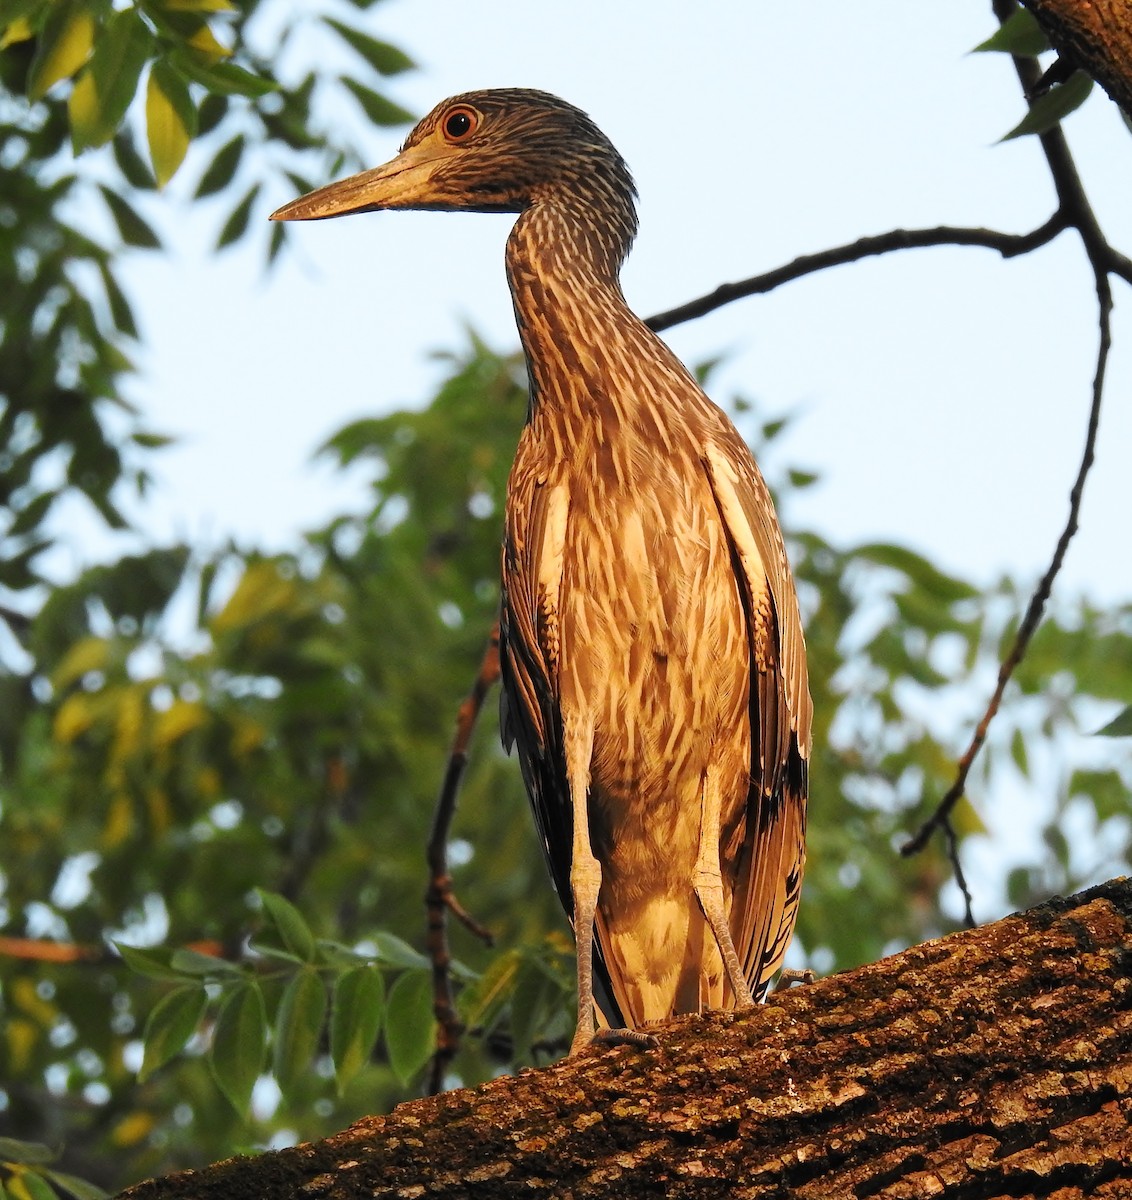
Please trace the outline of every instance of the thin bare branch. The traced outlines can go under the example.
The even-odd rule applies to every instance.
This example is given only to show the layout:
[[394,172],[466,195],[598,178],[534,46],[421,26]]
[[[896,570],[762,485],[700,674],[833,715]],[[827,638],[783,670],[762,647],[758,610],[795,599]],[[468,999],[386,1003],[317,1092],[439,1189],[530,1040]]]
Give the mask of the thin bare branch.
[[457,1051],[462,1030],[452,995],[447,919],[449,911],[476,936],[491,946],[493,935],[473,918],[456,900],[448,867],[447,850],[450,827],[455,811],[460,783],[466,766],[470,739],[485,697],[499,677],[499,624],[496,620],[476,678],[458,713],[454,738],[443,783],[438,798],[427,848],[427,856],[430,878],[426,894],[427,926],[427,948],[432,964],[435,1015],[438,1027],[437,1046],[432,1062],[429,1086],[430,1095],[443,1091],[444,1070]]
[[[1099,269],[1095,275],[1099,309],[1099,344],[1084,451],[1070,497],[1069,515],[1049,565],[1031,598],[1010,650],[1000,666],[997,685],[967,749],[959,761],[956,779],[918,831],[900,850],[906,858],[922,850],[935,830],[941,829],[952,838],[950,816],[955,806],[964,793],[970,769],[986,738],[989,726],[999,708],[1006,686],[1039,624],[1055,578],[1059,572],[1070,541],[1076,532],[1085,481],[1093,462],[1108,357],[1111,344],[1112,291],[1107,274]],[[958,867],[957,858],[953,853],[952,862]]]
[[943,827],[948,857],[953,869],[954,876],[964,901],[964,921],[967,928],[972,929],[976,927],[976,922],[974,917],[972,896],[963,871],[958,852],[958,839],[950,819],[945,819]]
[[784,284],[830,268],[901,250],[947,246],[977,246],[995,250],[1007,259],[1032,251],[1053,240],[1069,223],[1058,211],[1040,226],[1025,234],[1015,234],[982,228],[943,226],[913,230],[895,229],[882,234],[863,237],[851,243],[796,258],[790,262],[759,275],[736,282],[722,284],[712,292],[649,318],[646,323],[657,332],[702,316],[739,299],[769,292]]

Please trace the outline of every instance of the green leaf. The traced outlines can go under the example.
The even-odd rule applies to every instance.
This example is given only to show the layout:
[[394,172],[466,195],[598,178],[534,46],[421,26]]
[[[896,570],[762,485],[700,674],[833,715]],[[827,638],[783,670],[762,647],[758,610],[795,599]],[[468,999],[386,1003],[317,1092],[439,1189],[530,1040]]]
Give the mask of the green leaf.
[[551,986],[550,981],[538,963],[526,957],[519,969],[510,1001],[511,1026],[514,1058],[520,1062],[529,1061],[531,1043],[540,1018],[544,1016],[545,1000]]
[[312,961],[315,954],[315,940],[305,919],[296,907],[281,895],[257,889],[257,894],[263,906],[263,910],[272,928],[278,935],[282,943],[291,953],[304,962]]
[[141,71],[154,46],[153,36],[136,9],[131,8],[113,13],[97,38],[93,55],[76,82],[68,102],[73,146],[76,154],[89,147],[102,145],[112,137],[121,123],[137,91]]
[[107,300],[115,326],[122,333],[134,339],[138,337],[138,330],[131,307],[107,263],[103,261],[99,265]]
[[55,3],[49,10],[47,19],[37,38],[35,55],[28,73],[27,96],[32,101],[40,100],[54,84],[75,74],[87,60],[94,46],[96,27],[93,11],[84,4],[72,3]]
[[57,1196],[54,1190],[40,1174],[29,1172],[24,1172],[17,1178],[30,1200],[57,1200]]
[[412,114],[389,99],[351,79],[343,77],[341,81],[354,95],[371,121],[380,126],[391,126],[409,123],[413,120]]
[[245,1115],[253,1087],[263,1067],[267,1025],[263,996],[256,984],[250,984],[239,989],[226,1000],[219,1013],[209,1054],[209,1061],[220,1089],[238,1114]]
[[190,984],[176,989],[160,999],[148,1017],[143,1035],[144,1057],[138,1078],[143,1083],[157,1070],[178,1055],[196,1031],[207,1004],[207,993],[202,985]]
[[337,1089],[340,1096],[369,1059],[383,1023],[385,993],[383,976],[377,968],[368,965],[345,970],[337,979],[334,986],[330,1034],[330,1050],[335,1069]]
[[258,196],[261,186],[258,182],[250,189],[232,212],[225,223],[217,239],[216,249],[221,249],[235,242],[245,233],[249,223],[252,207]]
[[194,196],[199,199],[223,190],[232,180],[239,166],[245,145],[245,137],[241,134],[230,140],[219,150],[202,176]]
[[137,151],[129,129],[122,129],[115,136],[112,144],[115,161],[127,182],[133,187],[144,190],[151,190],[157,187],[149,166]]
[[413,60],[399,48],[374,38],[352,27],[328,17],[325,22],[332,28],[375,70],[382,75],[390,76],[412,69],[416,66]]
[[1109,737],[1127,737],[1132,736],[1132,705],[1130,705],[1104,726],[1097,731],[1098,735]]
[[1092,803],[1098,823],[1116,816],[1132,816],[1132,798],[1119,773],[1114,770],[1079,770],[1074,773],[1069,782],[1068,795],[1072,797],[1083,795]]
[[1023,120],[999,140],[1003,142],[1027,135],[1041,135],[1052,129],[1086,100],[1093,87],[1093,80],[1083,71],[1075,71],[1066,82],[1055,87],[1034,101]]
[[150,449],[162,448],[175,443],[177,439],[169,435],[164,435],[145,432],[136,432],[131,435],[131,441],[140,446]]
[[169,965],[181,976],[207,978],[218,975],[245,975],[242,967],[225,959],[201,953],[194,950],[182,948],[172,952]]
[[207,63],[187,50],[178,48],[168,55],[168,62],[189,80],[201,84],[211,92],[227,95],[240,95],[252,98],[259,98],[280,88],[275,81],[261,78],[230,62],[219,62]]
[[164,947],[145,949],[134,947],[118,942],[113,942],[114,947],[130,970],[145,977],[161,981],[181,980],[183,975],[171,965],[172,952]]
[[921,555],[905,547],[887,543],[868,543],[855,548],[854,555],[893,569],[904,575],[940,602],[949,604],[960,600],[974,598],[979,594],[977,589],[965,582],[945,574]]
[[155,232],[133,208],[119,195],[106,186],[100,184],[99,188],[111,212],[123,240],[126,244],[142,248],[160,248],[161,243]]
[[378,932],[373,939],[376,945],[378,959],[393,967],[414,969],[431,967],[430,960],[402,939],[393,934],[383,930]]
[[1019,8],[1001,25],[991,37],[973,48],[973,52],[1003,52],[1019,57],[1036,57],[1051,48],[1048,39],[1032,12],[1024,8]]
[[5,532],[5,537],[9,538],[26,535],[39,527],[46,517],[48,512],[61,493],[57,490],[47,490],[36,496],[16,512]]
[[274,222],[269,241],[268,258],[269,265],[275,261],[287,237],[287,222]]
[[390,988],[386,1009],[385,1039],[390,1065],[402,1085],[406,1085],[427,1062],[434,1050],[435,1038],[431,972],[421,969],[404,971]]
[[273,1060],[275,1077],[284,1095],[288,1095],[294,1084],[303,1074],[312,1070],[312,1062],[318,1049],[326,1007],[326,991],[320,976],[313,970],[307,969],[297,973],[288,984],[281,999],[276,1019],[275,1038]]
[[91,1182],[69,1173],[48,1169],[43,1172],[44,1176],[58,1189],[62,1190],[78,1200],[110,1200],[110,1194]]
[[36,1165],[50,1163],[56,1159],[57,1153],[48,1146],[41,1143],[22,1140],[0,1135],[0,1160],[29,1165]]
[[182,77],[165,62],[157,61],[152,64],[147,88],[146,113],[147,134],[151,158],[158,187],[163,187],[173,176],[183,161],[189,145],[196,132],[197,114],[187,86]]
[[465,1022],[471,1028],[484,1027],[490,1029],[495,1022],[508,996],[512,993],[523,959],[519,951],[513,950],[495,956],[479,979],[470,987],[461,992],[458,1003]]

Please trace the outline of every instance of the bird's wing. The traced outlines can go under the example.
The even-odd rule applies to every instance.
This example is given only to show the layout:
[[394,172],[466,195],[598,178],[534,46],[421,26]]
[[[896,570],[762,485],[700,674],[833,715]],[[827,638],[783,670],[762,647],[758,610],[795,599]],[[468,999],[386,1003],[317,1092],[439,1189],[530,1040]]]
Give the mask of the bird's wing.
[[751,786],[745,815],[729,844],[721,847],[725,873],[735,880],[731,920],[733,938],[755,996],[760,997],[782,961],[796,918],[805,854],[807,777],[812,711],[807,679],[805,645],[796,595],[770,493],[739,434],[730,427],[704,449],[703,461],[731,546],[739,590],[747,616],[751,667]]
[[[558,678],[560,645],[559,604],[569,493],[565,484],[548,482],[546,476],[526,468],[522,441],[509,484],[509,501],[502,558],[501,675],[501,726],[505,749],[516,748],[540,840],[556,892],[572,925],[574,916],[571,871],[573,820],[564,756]],[[593,964],[595,997],[609,1024],[623,1024],[609,981],[609,972],[596,939]]]

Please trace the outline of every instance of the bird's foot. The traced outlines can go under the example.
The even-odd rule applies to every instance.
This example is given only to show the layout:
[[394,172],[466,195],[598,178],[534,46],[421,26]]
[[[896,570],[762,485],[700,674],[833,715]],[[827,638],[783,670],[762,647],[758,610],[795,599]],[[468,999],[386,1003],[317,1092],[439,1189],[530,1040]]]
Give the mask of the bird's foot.
[[810,969],[783,969],[780,974],[772,990],[772,995],[787,990],[794,985],[809,984],[814,982],[816,977],[814,971]]
[[660,1041],[655,1035],[626,1027],[601,1029],[596,1032],[584,1044],[571,1046],[571,1055],[588,1045],[597,1046],[603,1048],[624,1045],[634,1046],[643,1049],[651,1049],[659,1047]]

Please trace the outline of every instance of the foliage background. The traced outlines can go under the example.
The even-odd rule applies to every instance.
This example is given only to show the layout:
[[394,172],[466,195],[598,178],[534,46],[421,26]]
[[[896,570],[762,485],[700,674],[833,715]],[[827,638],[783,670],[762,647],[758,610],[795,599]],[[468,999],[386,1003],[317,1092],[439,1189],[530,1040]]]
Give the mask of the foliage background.
[[[510,351],[464,332],[429,370],[436,385],[425,405],[348,423],[323,444],[323,459],[352,480],[352,503],[277,550],[217,538],[155,541],[145,518],[167,438],[150,427],[147,374],[133,372],[145,326],[130,304],[130,252],[159,256],[170,214],[203,208],[217,248],[242,245],[276,257],[283,233],[260,230],[268,188],[288,194],[361,165],[360,124],[333,119],[345,91],[372,122],[396,124],[407,115],[390,97],[411,60],[383,38],[382,6],[344,5],[297,19],[270,0],[229,10],[212,0],[174,0],[118,9],[85,0],[47,7],[29,1],[4,12],[6,48],[0,53],[1,423],[0,612],[0,1135],[65,1148],[59,1162],[20,1165],[21,1149],[0,1141],[0,1180],[15,1197],[39,1196],[49,1180],[82,1194],[76,1175],[106,1187],[255,1146],[318,1136],[414,1092],[432,1043],[422,940],[423,846],[457,704],[471,680],[497,603],[496,560],[503,484],[525,405],[521,365]],[[807,610],[817,718],[811,858],[795,960],[828,972],[952,928],[960,912],[940,848],[906,861],[895,849],[948,783],[963,732],[977,714],[1029,589],[1013,579],[974,582],[891,542],[836,543],[801,520],[816,482],[808,463],[796,464],[778,407],[733,395],[730,404],[777,489]],[[985,888],[986,907],[1017,906],[1128,869],[1130,765],[1117,744],[1086,737],[1130,697],[1132,607],[1062,595],[1022,667],[970,790],[978,803],[1012,803],[1028,835],[1015,846],[989,845],[974,807],[960,810],[965,855]],[[557,1052],[569,1027],[571,964],[564,923],[545,878],[514,766],[501,756],[490,703],[478,733],[453,845],[460,898],[498,937],[495,952],[457,935],[463,1013],[474,1030],[452,1071],[464,1083]],[[306,50],[312,30],[345,53],[344,60]],[[113,942],[141,948],[124,965]],[[174,183],[154,196],[154,173]]]

